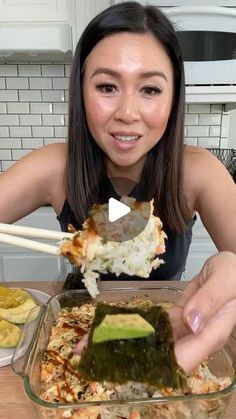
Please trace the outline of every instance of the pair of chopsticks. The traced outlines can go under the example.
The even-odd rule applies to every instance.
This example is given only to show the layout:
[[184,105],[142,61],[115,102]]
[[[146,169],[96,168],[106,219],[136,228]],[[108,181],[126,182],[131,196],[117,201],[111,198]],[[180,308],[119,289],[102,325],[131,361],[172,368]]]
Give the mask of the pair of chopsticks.
[[27,239],[17,236],[34,237],[44,239],[56,240],[59,241],[67,238],[72,239],[74,235],[73,233],[62,232],[44,229],[34,228],[22,226],[11,224],[0,223],[0,242],[3,243],[23,247],[28,249],[42,252],[55,255],[60,255],[60,245],[56,246],[51,245],[37,241]]

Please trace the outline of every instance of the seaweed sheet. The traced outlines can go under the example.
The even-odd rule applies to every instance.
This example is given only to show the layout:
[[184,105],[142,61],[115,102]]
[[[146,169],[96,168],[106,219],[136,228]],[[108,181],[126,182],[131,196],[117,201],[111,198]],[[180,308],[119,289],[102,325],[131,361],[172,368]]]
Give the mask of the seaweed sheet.
[[[171,324],[170,325],[168,313],[160,306],[153,306],[146,309],[121,307],[99,303],[96,306],[95,314],[90,333],[87,347],[83,352],[78,367],[82,378],[88,381],[107,381],[121,384],[129,381],[133,381],[145,383],[156,386],[158,388],[168,387],[177,388],[185,388],[186,378],[184,373],[177,363],[174,351],[174,343]],[[92,336],[94,328],[101,323],[106,314],[117,314],[119,313],[138,313],[154,327],[155,333],[148,337],[125,340],[116,340],[99,343],[92,343]]]

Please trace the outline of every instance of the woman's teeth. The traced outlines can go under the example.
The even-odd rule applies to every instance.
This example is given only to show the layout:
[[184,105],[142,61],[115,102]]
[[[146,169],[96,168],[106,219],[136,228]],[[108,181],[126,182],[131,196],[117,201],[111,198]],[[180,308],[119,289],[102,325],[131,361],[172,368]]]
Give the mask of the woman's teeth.
[[113,135],[114,138],[120,141],[125,142],[133,142],[138,140],[139,138],[139,136],[123,136]]

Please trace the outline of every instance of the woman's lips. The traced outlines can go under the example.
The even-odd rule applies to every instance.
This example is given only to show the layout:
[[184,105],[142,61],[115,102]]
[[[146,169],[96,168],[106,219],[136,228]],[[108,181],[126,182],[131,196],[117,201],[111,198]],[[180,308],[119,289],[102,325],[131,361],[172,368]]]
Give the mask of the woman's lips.
[[123,134],[111,134],[113,142],[115,145],[117,147],[124,150],[129,150],[135,148],[139,141],[141,137],[140,135],[134,134],[125,135]]

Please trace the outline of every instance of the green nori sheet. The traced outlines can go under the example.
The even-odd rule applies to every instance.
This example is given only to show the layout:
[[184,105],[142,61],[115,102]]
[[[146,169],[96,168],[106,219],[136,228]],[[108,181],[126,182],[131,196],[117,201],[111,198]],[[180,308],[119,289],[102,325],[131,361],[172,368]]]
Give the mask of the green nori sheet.
[[69,290],[78,289],[86,289],[84,283],[82,282],[83,276],[83,275],[81,272],[79,267],[71,265],[73,266],[72,272],[69,273],[66,278],[63,287],[63,289]]
[[[168,313],[160,306],[153,306],[146,309],[121,307],[100,303],[96,305],[95,315],[90,332],[87,348],[83,351],[78,367],[82,378],[88,381],[107,381],[121,384],[129,381],[133,381],[145,383],[156,386],[158,388],[168,387],[177,388],[185,388],[186,378],[184,373],[177,363],[174,351],[174,343],[171,324],[170,325]],[[154,327],[155,333],[148,337],[135,339],[110,341],[99,343],[92,343],[92,336],[94,328],[101,323],[106,314],[117,314],[119,313],[138,313]]]

